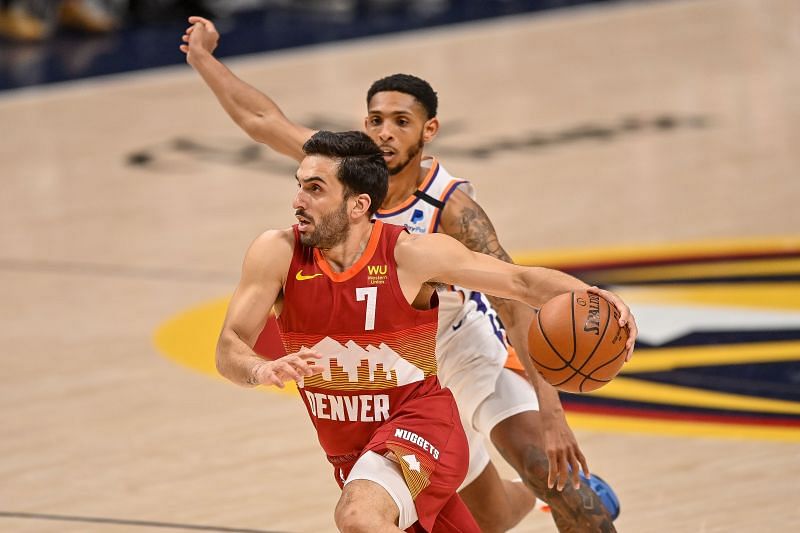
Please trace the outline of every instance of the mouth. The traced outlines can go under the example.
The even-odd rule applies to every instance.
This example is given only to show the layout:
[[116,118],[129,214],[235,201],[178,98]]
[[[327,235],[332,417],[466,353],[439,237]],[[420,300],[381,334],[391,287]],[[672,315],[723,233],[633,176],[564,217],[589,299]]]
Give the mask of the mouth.
[[387,161],[393,157],[396,153],[393,149],[387,146],[381,146],[380,148],[385,161]]
[[307,230],[312,223],[313,225],[313,219],[310,218],[300,213],[296,213],[295,216],[298,221],[298,228],[301,232]]

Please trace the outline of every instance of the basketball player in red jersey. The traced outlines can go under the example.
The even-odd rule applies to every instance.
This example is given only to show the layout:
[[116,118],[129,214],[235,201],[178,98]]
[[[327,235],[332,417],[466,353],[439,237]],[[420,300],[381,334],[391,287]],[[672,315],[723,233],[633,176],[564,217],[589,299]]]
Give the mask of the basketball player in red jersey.
[[[578,476],[580,469],[588,473],[586,462],[564,417],[557,393],[531,368],[527,368],[538,396],[516,376],[502,368],[507,347],[497,339],[496,316],[483,295],[472,291],[459,291],[460,302],[450,306],[450,295],[442,294],[439,374],[443,384],[454,391],[470,442],[470,470],[460,493],[484,531],[505,531],[520,521],[536,500],[523,484],[501,480],[483,443],[483,434],[490,438],[531,489],[551,506],[559,531],[611,530],[610,520],[619,512],[615,496],[597,479],[589,480],[603,498],[602,502]],[[474,200],[468,181],[453,179],[437,161],[422,157],[422,149],[438,132],[435,95],[426,82],[416,79],[410,88],[381,80],[372,87],[368,96],[369,114],[365,122],[366,132],[382,147],[391,175],[388,195],[376,217],[392,223],[404,223],[414,231],[440,231],[457,238],[470,248],[510,262],[510,258],[500,245],[489,218]],[[187,60],[201,74],[229,114],[252,138],[300,161],[302,144],[314,131],[290,122],[269,98],[238,79],[211,55],[219,37],[210,21],[193,16],[194,25],[184,37]],[[524,348],[532,310],[512,302],[491,298],[515,346]],[[631,351],[636,334],[635,323],[631,322]],[[530,366],[524,350],[519,361]],[[425,97],[425,88],[434,101]],[[571,477],[573,485],[564,488]]]
[[[380,531],[479,532],[479,528],[456,492],[468,469],[468,447],[452,392],[440,387],[436,375],[437,293],[431,283],[459,285],[538,306],[556,294],[587,286],[573,277],[550,269],[516,266],[470,250],[446,234],[410,235],[404,227],[371,220],[387,191],[389,174],[381,151],[364,132],[334,133],[317,131],[304,145],[304,156],[296,175],[299,189],[292,203],[298,223],[290,229],[266,232],[257,238],[246,253],[241,279],[231,300],[217,347],[217,368],[223,376],[240,385],[281,385],[294,379],[343,492],[334,513],[340,531]],[[255,354],[253,347],[274,305],[281,336],[288,355],[270,362]],[[594,289],[615,301],[623,311],[621,320],[630,320],[629,309],[612,294]]]

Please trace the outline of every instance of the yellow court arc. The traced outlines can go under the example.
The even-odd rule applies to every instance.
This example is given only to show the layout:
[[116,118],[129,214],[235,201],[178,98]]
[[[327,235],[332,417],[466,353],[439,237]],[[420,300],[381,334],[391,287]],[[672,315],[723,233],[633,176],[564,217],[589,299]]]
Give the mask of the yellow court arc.
[[[222,380],[215,367],[215,350],[217,339],[223,323],[229,300],[225,297],[200,304],[171,318],[158,328],[153,339],[157,349],[168,358],[185,367]],[[296,393],[296,387],[290,383],[284,389],[270,388],[265,390],[287,394]]]

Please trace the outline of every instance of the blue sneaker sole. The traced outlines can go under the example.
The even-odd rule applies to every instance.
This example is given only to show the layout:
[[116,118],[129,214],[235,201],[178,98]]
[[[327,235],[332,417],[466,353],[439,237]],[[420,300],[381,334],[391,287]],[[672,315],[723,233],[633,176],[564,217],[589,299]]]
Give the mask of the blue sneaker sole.
[[588,480],[581,471],[579,474],[580,479],[586,483],[597,495],[611,516],[612,520],[616,520],[620,513],[621,507],[617,496],[609,484],[600,477],[594,474]]

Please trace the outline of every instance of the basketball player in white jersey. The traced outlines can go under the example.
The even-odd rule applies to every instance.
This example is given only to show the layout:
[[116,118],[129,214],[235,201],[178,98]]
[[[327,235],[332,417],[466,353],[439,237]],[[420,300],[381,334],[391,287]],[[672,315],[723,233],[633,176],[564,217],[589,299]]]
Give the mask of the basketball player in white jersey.
[[[492,298],[490,306],[483,294],[454,287],[440,295],[440,327],[437,339],[440,381],[454,393],[470,443],[470,468],[460,494],[483,531],[505,531],[518,523],[532,508],[536,500],[523,484],[501,479],[484,446],[484,435],[489,438],[530,489],[551,507],[559,531],[615,531],[612,522],[620,510],[612,490],[600,479],[579,477],[580,470],[588,474],[586,461],[566,420],[556,391],[531,367],[527,352],[527,329],[534,312],[529,308],[508,300]],[[470,183],[453,178],[435,159],[423,157],[423,147],[435,137],[439,129],[436,94],[423,79],[398,74],[375,82],[367,94],[368,112],[364,129],[382,150],[390,173],[389,193],[375,217],[408,227],[410,232],[443,232],[455,237],[471,249],[511,262],[510,256],[501,247],[490,220],[475,201]],[[289,121],[271,99],[242,81],[211,55],[220,37],[210,21],[192,16],[181,48],[187,55],[187,62],[198,71],[233,120],[255,140],[299,161],[303,158],[302,145],[315,131]],[[511,343],[518,348],[521,362],[525,364],[531,383],[503,367],[508,354],[503,332],[493,308],[499,312]],[[628,358],[638,330],[631,319]]]

